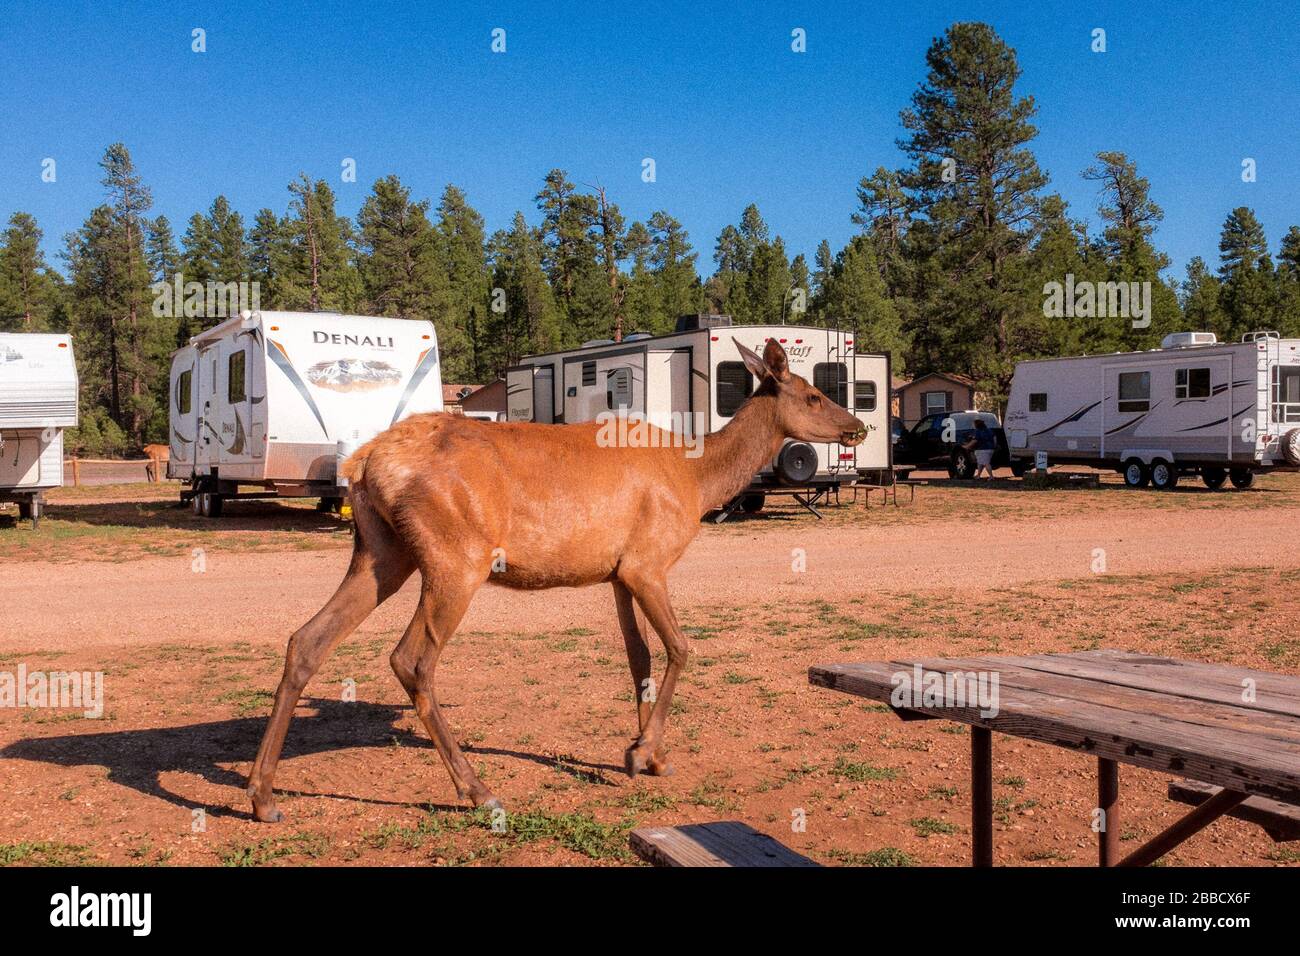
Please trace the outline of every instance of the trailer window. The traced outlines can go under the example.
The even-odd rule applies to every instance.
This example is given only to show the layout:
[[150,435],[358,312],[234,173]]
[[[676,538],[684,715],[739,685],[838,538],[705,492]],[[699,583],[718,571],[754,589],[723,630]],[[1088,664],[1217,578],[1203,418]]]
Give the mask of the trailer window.
[[1121,373],[1118,377],[1119,392],[1118,397],[1118,411],[1122,413],[1129,412],[1144,412],[1149,410],[1150,402],[1150,371]]
[[716,377],[716,399],[719,416],[731,417],[754,391],[753,376],[741,361],[725,361],[718,363]]
[[848,403],[847,386],[848,381],[847,366],[843,363],[816,363],[813,370],[813,384],[833,401],[842,407],[847,407]]
[[1273,387],[1273,420],[1278,423],[1291,423],[1300,422],[1300,366],[1274,366],[1272,371]]
[[875,411],[877,404],[877,390],[875,381],[856,381],[854,385],[854,409],[858,411]]
[[607,408],[612,409],[630,408],[633,402],[632,391],[632,369],[628,367],[622,367],[607,372]]
[[597,381],[597,373],[596,362],[591,361],[589,362],[584,362],[582,366],[582,385],[585,387],[594,386]]
[[1175,393],[1175,399],[1194,399],[1207,398],[1211,397],[1210,368],[1205,368],[1176,368]]
[[179,376],[177,384],[176,404],[179,414],[189,414],[192,407],[192,370],[186,370]]
[[228,361],[228,403],[233,404],[245,401],[246,397],[245,369],[246,361],[246,350],[242,349],[230,354]]
[[1046,412],[1048,409],[1048,400],[1047,393],[1031,393],[1029,397],[1029,412]]

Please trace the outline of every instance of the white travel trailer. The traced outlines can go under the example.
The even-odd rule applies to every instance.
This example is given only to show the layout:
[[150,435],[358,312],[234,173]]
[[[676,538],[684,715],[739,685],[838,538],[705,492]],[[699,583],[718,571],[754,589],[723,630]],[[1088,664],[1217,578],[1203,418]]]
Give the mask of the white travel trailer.
[[218,517],[224,499],[276,496],[320,497],[322,510],[338,508],[346,491],[338,479],[337,465],[363,443],[409,414],[443,410],[438,348],[433,324],[423,321],[311,312],[243,312],[197,336],[171,357],[169,477],[190,483],[181,493],[199,515]]
[[507,372],[507,420],[552,423],[592,421],[609,412],[641,417],[659,427],[684,436],[702,435],[722,428],[755,389],[754,377],[745,367],[732,339],[760,353],[769,339],[776,339],[785,349],[792,369],[862,420],[868,437],[857,447],[789,441],[747,490],[718,515],[721,520],[738,508],[757,512],[769,493],[793,493],[810,509],[829,490],[857,479],[860,471],[889,469],[891,465],[889,355],[855,352],[853,331],[797,326],[732,326],[728,316],[684,316],[672,335],[631,334],[618,343],[602,339],[568,351],[527,357]]
[[1020,362],[1016,368],[1004,424],[1012,458],[1033,461],[1037,452],[1046,452],[1051,462],[1069,462],[1119,470],[1130,487],[1173,488],[1181,474],[1199,473],[1206,486],[1219,489],[1228,478],[1237,489],[1251,486],[1255,472],[1300,467],[1300,339],[1283,339],[1275,331],[1246,334],[1240,343],[1218,343],[1212,333],[1178,333],[1166,337],[1159,350]]
[[63,334],[40,334],[0,333],[0,502],[18,503],[19,516],[38,524],[44,504],[43,491],[63,485],[63,429],[78,425],[78,379],[70,336]]

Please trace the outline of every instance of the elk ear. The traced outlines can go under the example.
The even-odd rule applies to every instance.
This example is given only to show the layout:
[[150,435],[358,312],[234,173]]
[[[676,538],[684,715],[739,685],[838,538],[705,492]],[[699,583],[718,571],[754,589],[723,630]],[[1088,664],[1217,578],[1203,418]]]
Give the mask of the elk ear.
[[760,381],[766,376],[770,374],[770,370],[762,357],[746,347],[733,337],[733,341],[737,348],[747,369]]
[[774,339],[769,339],[764,351],[763,360],[770,372],[777,381],[783,383],[788,381],[790,376],[787,356],[783,347]]

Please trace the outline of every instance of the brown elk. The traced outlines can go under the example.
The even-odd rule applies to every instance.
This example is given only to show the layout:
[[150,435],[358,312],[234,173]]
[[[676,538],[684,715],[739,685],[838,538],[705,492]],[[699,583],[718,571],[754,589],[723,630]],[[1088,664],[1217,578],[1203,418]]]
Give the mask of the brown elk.
[[[391,663],[446,766],[460,798],[479,806],[500,806],[464,756],[439,707],[434,685],[435,666],[478,589],[487,581],[521,590],[611,583],[632,675],[640,733],[624,754],[627,773],[671,774],[661,743],[675,685],[687,659],[688,644],[668,598],[667,575],[697,533],[701,517],[741,492],[788,438],[855,445],[866,435],[860,421],[789,369],[783,347],[769,339],[762,357],[736,343],[749,370],[760,380],[755,392],[722,430],[703,437],[701,454],[691,459],[678,447],[601,447],[598,424],[493,423],[435,413],[406,418],[361,448],[346,464],[355,523],[354,551],[345,578],[325,606],[291,637],[271,715],[248,781],[256,819],[272,823],[283,818],[273,799],[273,778],[286,733],[301,693],[333,648],[418,569],[423,582],[415,615],[391,656]],[[652,661],[642,614],[666,647],[667,666],[658,694],[645,694]]]

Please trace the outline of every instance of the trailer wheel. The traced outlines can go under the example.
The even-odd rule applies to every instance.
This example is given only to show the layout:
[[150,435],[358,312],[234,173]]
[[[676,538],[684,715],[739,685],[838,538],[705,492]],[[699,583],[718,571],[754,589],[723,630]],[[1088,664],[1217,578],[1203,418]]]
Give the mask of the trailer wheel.
[[1158,490],[1172,490],[1177,486],[1179,477],[1178,472],[1174,465],[1161,459],[1154,459],[1150,470],[1152,486]]
[[190,497],[189,503],[191,508],[192,513],[195,517],[199,517],[203,516],[202,503],[202,492],[195,491]]
[[1224,468],[1215,466],[1206,466],[1201,469],[1201,478],[1206,487],[1212,490],[1217,490],[1221,488],[1227,479],[1227,472]]
[[215,492],[203,491],[196,496],[198,503],[198,512],[202,517],[214,519],[221,516],[223,508],[223,499],[221,495]]
[[1124,463],[1122,474],[1127,487],[1134,488],[1142,488],[1147,486],[1150,480],[1150,473],[1146,465],[1139,459],[1133,458]]
[[1232,485],[1236,488],[1242,490],[1250,488],[1254,483],[1255,473],[1247,469],[1232,469],[1229,474]]
[[765,495],[760,493],[751,493],[743,496],[741,500],[741,510],[748,514],[755,514],[761,511],[765,504]]
[[1013,476],[1017,478],[1023,478],[1029,469],[1029,463],[1018,459],[1013,459],[1010,466]]

